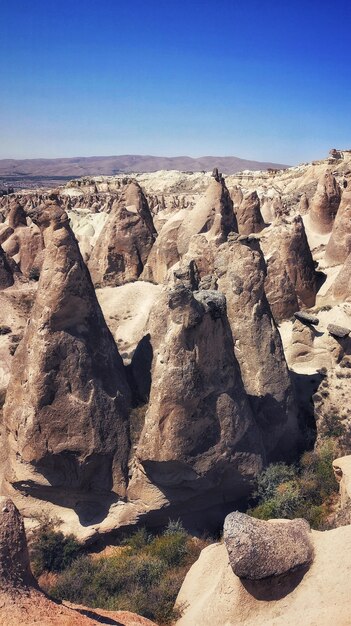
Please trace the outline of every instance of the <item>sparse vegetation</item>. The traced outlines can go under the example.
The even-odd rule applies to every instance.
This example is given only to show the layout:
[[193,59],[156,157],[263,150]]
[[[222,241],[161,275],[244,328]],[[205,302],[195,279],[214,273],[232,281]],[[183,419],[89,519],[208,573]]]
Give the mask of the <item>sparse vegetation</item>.
[[38,528],[33,533],[30,545],[30,554],[33,573],[38,576],[45,572],[60,572],[70,565],[82,552],[82,547],[73,535],[65,536],[62,532],[54,530],[54,522],[45,519]]
[[306,452],[301,457],[299,466],[289,466],[282,463],[272,464],[262,472],[257,481],[256,500],[256,506],[248,510],[249,514],[260,519],[281,518],[290,519],[300,517],[307,519],[313,528],[323,528],[330,510],[330,501],[338,489],[332,466],[332,461],[337,455],[336,442],[331,438],[326,438],[316,451]]
[[[128,538],[123,539],[117,552],[112,556],[93,557],[86,555],[81,555],[74,559],[54,580],[48,576],[49,583],[45,587],[45,591],[58,600],[66,599],[72,602],[110,610],[129,610],[156,621],[160,625],[171,623],[180,616],[180,610],[173,608],[176,598],[187,571],[199,556],[200,552],[209,542],[191,537],[178,522],[170,522],[165,531],[158,535],[149,534],[144,528],[138,530]],[[46,560],[47,569],[57,566],[54,558]],[[47,532],[44,539],[40,538],[40,547],[44,545],[46,554]],[[53,549],[53,558],[57,550]]]

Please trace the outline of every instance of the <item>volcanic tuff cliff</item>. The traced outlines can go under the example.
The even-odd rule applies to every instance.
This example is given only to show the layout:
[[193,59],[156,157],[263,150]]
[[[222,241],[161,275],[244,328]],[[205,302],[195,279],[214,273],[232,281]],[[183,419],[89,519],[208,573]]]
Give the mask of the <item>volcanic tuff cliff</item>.
[[[348,333],[351,322],[348,270],[350,263],[348,211],[350,206],[351,154],[345,151],[322,161],[274,172],[244,172],[223,178],[219,172],[207,173],[160,172],[133,176],[89,177],[69,183],[54,193],[41,190],[0,197],[0,355],[0,396],[4,402],[0,459],[3,495],[9,493],[25,516],[31,518],[40,510],[61,518],[63,527],[84,539],[144,520],[158,525],[174,514],[197,526],[222,523],[224,513],[249,494],[256,474],[270,460],[289,460],[317,437],[332,407],[338,409],[344,429],[351,425],[351,418],[343,404],[349,383],[345,374],[350,353]],[[292,318],[297,309],[307,309],[320,319],[318,328]],[[328,329],[330,324],[344,326],[346,335],[338,338]],[[320,385],[328,385],[328,396],[318,393]],[[316,425],[314,407],[320,416]]]

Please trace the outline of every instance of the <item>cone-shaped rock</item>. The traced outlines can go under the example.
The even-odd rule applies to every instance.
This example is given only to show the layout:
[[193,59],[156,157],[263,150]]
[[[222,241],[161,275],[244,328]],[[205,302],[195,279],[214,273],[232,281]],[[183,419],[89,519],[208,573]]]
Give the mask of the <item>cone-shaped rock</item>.
[[8,432],[9,454],[12,471],[7,474],[8,480],[18,485],[36,486],[43,485],[67,489],[87,490],[100,489],[108,491],[113,487],[117,493],[123,493],[129,444],[127,422],[128,417],[129,391],[121,358],[103,317],[88,271],[82,259],[77,242],[69,226],[67,215],[53,199],[44,204],[33,216],[42,230],[45,243],[45,257],[31,318],[13,360],[12,372],[4,408],[4,420]]
[[312,228],[316,233],[323,234],[331,232],[336,214],[340,203],[341,193],[340,188],[330,170],[327,170],[319,179],[316,192],[312,200],[309,212],[309,216]]
[[344,190],[342,196],[339,208],[335,220],[331,236],[327,245],[325,256],[325,260],[332,265],[337,265],[345,262],[351,251],[351,190]]
[[180,257],[177,245],[178,233],[181,226],[187,214],[186,209],[182,209],[171,215],[159,231],[157,238],[152,248],[140,279],[156,283],[164,283],[169,269],[178,262]]
[[236,214],[239,234],[246,235],[260,232],[265,226],[264,220],[263,220],[260,208],[260,200],[256,191],[254,191],[244,196],[240,204],[236,210]]
[[296,304],[305,307],[314,307],[317,290],[316,273],[312,256],[301,217],[297,216],[292,222],[283,222],[269,231],[260,239],[260,243],[267,260],[267,276],[264,288],[274,316],[278,320],[290,317],[296,310]]
[[231,333],[227,319],[225,297],[215,291],[192,292],[181,284],[173,289],[166,289],[151,318],[150,331],[154,355],[152,369],[152,383],[149,407],[136,453],[137,458],[152,482],[162,486],[162,490],[171,500],[193,498],[215,489],[204,508],[222,500],[225,495],[236,501],[248,488],[248,479],[252,478],[261,467],[263,451],[260,433],[255,422],[242,382],[238,365],[234,355]]
[[178,232],[177,246],[181,257],[188,251],[191,236],[202,233],[205,234],[207,239],[220,239],[224,242],[230,232],[237,232],[237,224],[233,209],[233,203],[223,178],[217,180],[213,177],[205,193],[200,199],[192,210],[188,212]]
[[350,253],[341,269],[336,278],[331,288],[331,292],[335,300],[339,302],[347,301],[351,301],[351,253]]
[[0,290],[6,289],[6,288],[11,286],[14,282],[12,271],[6,255],[0,246]]
[[23,206],[15,200],[10,207],[9,218],[9,225],[12,230],[7,238],[3,240],[2,246],[8,257],[12,257],[17,264],[20,270],[24,276],[29,277],[34,268],[37,272],[41,268],[43,257],[43,240],[40,230],[37,225],[33,224],[27,225],[26,216]]
[[88,264],[94,285],[104,285],[117,286],[138,279],[143,270],[156,236],[156,232],[146,198],[137,183],[131,182],[113,206],[107,222],[94,247]]
[[216,270],[218,278],[218,289],[226,295],[228,315],[234,341],[235,354],[239,363],[245,388],[250,397],[254,410],[255,417],[261,427],[267,452],[279,455],[292,452],[298,438],[297,411],[280,335],[276,327],[264,290],[266,268],[263,256],[257,241],[246,242],[232,236],[228,242],[219,248],[216,260]]
[[0,497],[0,592],[9,592],[19,590],[28,586],[36,585],[35,580],[30,570],[29,558],[25,532],[22,518],[19,512],[11,500],[4,497]]

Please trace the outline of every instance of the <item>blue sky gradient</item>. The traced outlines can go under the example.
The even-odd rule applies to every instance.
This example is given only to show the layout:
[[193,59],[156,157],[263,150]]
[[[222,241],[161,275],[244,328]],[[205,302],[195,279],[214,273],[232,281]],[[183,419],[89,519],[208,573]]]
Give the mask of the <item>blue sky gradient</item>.
[[0,7],[0,158],[21,158],[137,154],[204,156],[209,155],[228,155],[293,164],[325,156],[331,147],[351,148],[351,81],[350,42],[351,0],[339,0],[335,3],[312,0],[285,2],[281,0],[241,2],[235,0],[199,1],[136,0],[129,2],[112,0],[2,0]]

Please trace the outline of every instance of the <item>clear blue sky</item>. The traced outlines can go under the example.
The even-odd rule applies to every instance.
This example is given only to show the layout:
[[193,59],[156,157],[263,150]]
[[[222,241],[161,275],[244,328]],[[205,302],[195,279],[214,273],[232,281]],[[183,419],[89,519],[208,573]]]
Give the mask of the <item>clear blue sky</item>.
[[334,3],[321,0],[210,0],[133,0],[1,0],[0,8],[0,158],[21,158],[133,154],[176,155],[229,155],[291,163],[324,157],[331,147],[351,148],[351,65],[350,58],[351,0],[339,0]]

